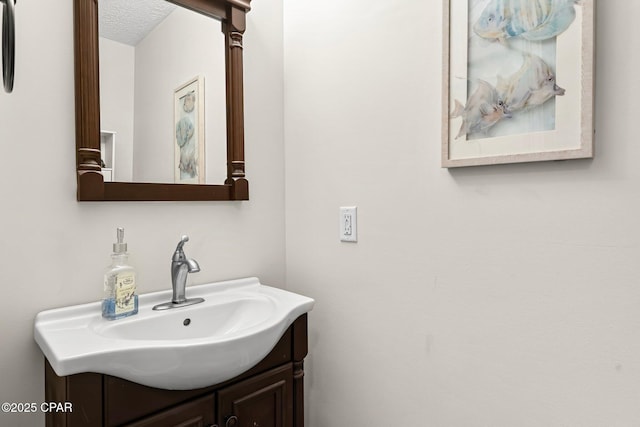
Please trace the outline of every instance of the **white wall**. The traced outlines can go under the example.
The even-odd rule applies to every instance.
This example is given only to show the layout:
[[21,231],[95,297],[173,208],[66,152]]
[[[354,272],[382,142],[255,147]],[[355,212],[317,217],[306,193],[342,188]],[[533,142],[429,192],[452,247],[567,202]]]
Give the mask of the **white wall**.
[[[1,283],[4,295],[0,318],[0,402],[42,402],[44,398],[43,356],[34,341],[32,331],[34,317],[39,311],[60,306],[99,300],[102,294],[102,270],[110,261],[111,246],[117,225],[125,227],[132,261],[138,268],[140,293],[170,288],[169,267],[171,255],[181,234],[192,237],[186,248],[187,254],[199,261],[202,271],[190,278],[189,284],[256,275],[266,282],[277,286],[284,284],[284,193],[282,83],[282,5],[280,0],[259,0],[249,15],[245,49],[247,169],[251,200],[247,202],[137,203],[78,203],[75,198],[73,27],[71,0],[55,1],[37,0],[17,3],[16,12],[17,43],[15,88],[12,94],[0,93],[0,142],[5,151],[0,172],[2,239],[0,258]],[[0,426],[44,426],[43,414],[0,414]]]
[[220,22],[181,8],[177,8],[135,47],[135,117],[134,180],[141,182],[174,182],[174,90],[198,76],[203,77],[205,92],[204,106],[205,118],[205,174],[207,183],[223,183],[226,178],[226,115],[224,41]]
[[134,108],[134,91],[135,51],[133,47],[122,43],[99,37],[100,65],[100,106],[101,114],[100,118],[101,130],[115,132],[115,156],[114,181],[131,182],[133,173]]
[[[441,170],[440,166],[442,2],[418,0],[382,1],[354,0],[285,0],[285,123],[287,288],[317,298],[310,319],[310,355],[306,363],[307,427],[355,426],[506,427],[619,427],[640,425],[640,271],[637,264],[640,257],[640,174],[635,102],[640,95],[639,58],[628,48],[640,42],[640,3],[617,0],[603,1],[597,11],[597,154],[593,160]],[[359,243],[349,244],[338,241],[338,207],[358,205]]]

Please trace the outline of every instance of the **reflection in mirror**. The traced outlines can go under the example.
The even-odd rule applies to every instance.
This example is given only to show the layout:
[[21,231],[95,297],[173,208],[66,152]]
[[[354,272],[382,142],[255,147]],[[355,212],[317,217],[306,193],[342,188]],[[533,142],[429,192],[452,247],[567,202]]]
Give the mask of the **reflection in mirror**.
[[220,22],[213,19],[162,0],[101,0],[99,4],[100,106],[101,148],[104,180],[123,182],[192,183],[223,184],[227,178],[226,151],[225,44]]

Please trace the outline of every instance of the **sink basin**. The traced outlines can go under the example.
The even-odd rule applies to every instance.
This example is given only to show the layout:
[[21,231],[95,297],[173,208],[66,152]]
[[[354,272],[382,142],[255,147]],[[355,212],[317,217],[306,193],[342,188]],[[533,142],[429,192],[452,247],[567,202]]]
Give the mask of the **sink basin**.
[[261,284],[257,278],[242,279],[187,287],[188,297],[203,297],[205,301],[199,304],[162,311],[153,311],[152,306],[171,300],[171,290],[139,295],[139,314],[127,318],[111,321],[102,318],[100,302],[43,311],[36,316],[34,331],[35,339],[57,375],[62,376],[86,372],[109,374],[151,387],[176,390],[194,389],[213,385],[230,379],[250,369],[268,354],[296,318],[312,309],[314,303],[313,299]]

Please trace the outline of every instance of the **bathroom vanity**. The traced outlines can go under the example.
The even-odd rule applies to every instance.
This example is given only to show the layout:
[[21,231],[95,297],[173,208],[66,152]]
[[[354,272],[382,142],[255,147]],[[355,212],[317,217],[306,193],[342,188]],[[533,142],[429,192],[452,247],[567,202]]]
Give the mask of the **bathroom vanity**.
[[264,285],[256,277],[189,286],[188,294],[201,302],[173,309],[153,310],[161,303],[171,299],[172,291],[168,290],[139,295],[139,313],[116,321],[102,318],[99,302],[46,310],[35,316],[34,337],[45,357],[45,402],[53,402],[72,411],[46,412],[46,425],[50,427],[172,426],[263,427],[304,427],[303,362],[308,350],[307,315],[314,305],[313,299],[281,289]]
[[148,426],[217,427],[251,426],[304,427],[303,386],[303,361],[307,353],[307,314],[303,314],[292,323],[270,353],[250,370],[220,384],[193,390],[167,390],[145,386],[109,375],[93,373],[81,373],[61,377],[54,372],[49,362],[45,361],[45,402],[71,402],[72,412],[50,412],[46,414],[46,425],[50,427],[119,426],[144,427]]

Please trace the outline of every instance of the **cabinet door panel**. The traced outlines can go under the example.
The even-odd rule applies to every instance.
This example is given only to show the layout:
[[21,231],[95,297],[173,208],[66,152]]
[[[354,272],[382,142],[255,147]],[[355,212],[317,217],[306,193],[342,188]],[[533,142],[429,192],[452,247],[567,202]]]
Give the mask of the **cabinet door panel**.
[[293,406],[292,393],[293,375],[292,364],[285,365],[221,390],[218,394],[219,410],[219,426],[238,427],[293,427]]
[[215,421],[215,399],[213,394],[175,407],[144,419],[127,425],[127,427],[205,427],[213,426]]

